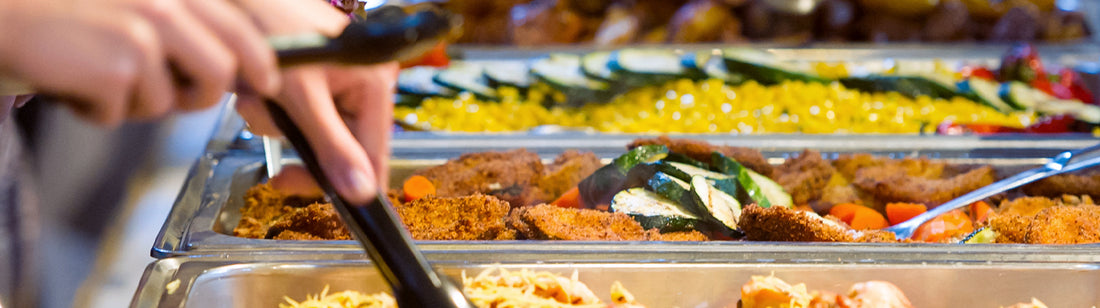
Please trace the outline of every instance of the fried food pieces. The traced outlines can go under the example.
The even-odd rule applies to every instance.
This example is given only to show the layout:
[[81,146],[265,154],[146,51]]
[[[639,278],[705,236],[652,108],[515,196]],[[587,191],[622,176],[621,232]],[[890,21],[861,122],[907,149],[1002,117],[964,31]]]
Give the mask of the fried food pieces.
[[465,154],[442,165],[422,170],[415,173],[429,179],[436,188],[438,197],[460,197],[478,193],[495,196],[514,206],[520,206],[539,202],[540,194],[534,186],[541,178],[545,168],[537,154],[521,149],[504,152],[485,152]]
[[1090,171],[1092,172],[1062,174],[1049,177],[1024,186],[1022,189],[1028,196],[1043,196],[1055,198],[1062,196],[1063,194],[1080,196],[1081,195],[1087,195],[1094,199],[1100,198],[1100,171]]
[[842,222],[830,216],[823,217],[812,212],[802,211],[780,206],[775,206],[764,208],[751,204],[744,208],[738,226],[744,232],[746,240],[755,241],[786,241],[809,242],[894,242],[894,234],[886,231],[874,230],[861,231],[853,229]]
[[784,164],[775,169],[775,181],[791,194],[794,204],[809,204],[814,200],[821,199],[826,187],[836,170],[829,162],[824,160],[818,152],[811,150],[804,150],[798,157],[786,160]]
[[553,163],[545,166],[537,154],[521,149],[504,152],[486,152],[465,154],[442,165],[418,171],[414,175],[421,175],[429,179],[436,188],[438,197],[461,197],[477,193],[495,196],[507,202],[513,207],[518,207],[552,201],[603,165],[592,152],[567,151],[557,157]]
[[454,198],[443,198],[427,197],[412,201],[396,207],[396,211],[414,239],[421,240],[506,240],[515,238],[515,231],[506,226],[505,220],[511,208],[509,204],[494,197],[476,193],[472,195]]
[[683,240],[707,240],[706,236],[696,231],[680,233],[661,234],[654,229],[647,231],[637,222],[626,214],[587,209],[563,208],[544,204],[513,209],[508,219],[508,223],[519,232],[521,238],[536,240],[577,240],[600,241],[629,241],[662,240],[670,241]]
[[1055,244],[1076,244],[1100,242],[1100,208],[1087,195],[1080,197],[1066,195],[1059,199],[1051,199],[1043,197],[1024,197],[1002,202],[998,212],[990,216],[989,225],[997,235],[996,242],[1001,243]]
[[[252,187],[247,191],[244,200],[244,204],[241,210],[241,219],[233,231],[234,236],[253,238],[266,238],[272,225],[280,224],[284,227],[288,227],[292,224],[283,221],[286,216],[321,200],[305,197],[286,195],[269,184],[261,184]],[[314,209],[315,214],[324,212]]]
[[314,203],[304,208],[296,208],[271,224],[264,238],[282,240],[350,240],[351,236],[345,225],[332,205],[327,203]]
[[[878,202],[897,202],[922,203],[933,207],[994,182],[994,170],[988,166],[983,166],[949,178],[934,178],[930,176],[913,175],[913,168],[904,164],[887,163],[883,165],[863,168],[856,172],[854,182],[857,187],[871,193]],[[902,160],[903,162],[912,160]]]
[[542,194],[540,200],[553,201],[570,189],[576,186],[585,178],[592,174],[603,165],[595,154],[591,152],[583,152],[572,150],[568,150],[559,155],[552,163],[545,166],[543,177],[538,181],[537,185]]
[[640,146],[649,145],[663,145],[669,148],[671,152],[681,153],[693,159],[703,162],[711,162],[711,157],[713,152],[718,152],[737,161],[746,167],[758,173],[769,177],[773,177],[773,168],[759,151],[753,149],[738,147],[712,145],[704,141],[685,139],[672,139],[667,136],[661,136],[654,139],[636,139],[628,145],[628,149],[632,149]]

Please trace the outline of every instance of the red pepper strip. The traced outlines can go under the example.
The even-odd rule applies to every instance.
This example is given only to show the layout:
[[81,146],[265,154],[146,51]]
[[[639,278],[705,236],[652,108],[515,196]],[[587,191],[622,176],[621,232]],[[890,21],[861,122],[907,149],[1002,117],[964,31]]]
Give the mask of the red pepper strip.
[[1065,86],[1060,83],[1055,83],[1045,79],[1036,79],[1031,82],[1031,86],[1059,99],[1074,99],[1073,93],[1069,88]]
[[1084,84],[1077,72],[1069,68],[1062,68],[1059,72],[1059,83],[1068,88],[1073,98],[1081,101],[1087,104],[1094,104],[1095,102],[1093,96]]
[[1055,115],[1040,118],[1040,121],[1031,125],[1024,129],[1025,132],[1032,133],[1065,133],[1074,131],[1072,128],[1077,120],[1071,115]]
[[962,74],[963,79],[967,79],[973,77],[989,80],[996,80],[995,74],[989,69],[985,67],[976,65],[966,65],[960,71],[961,76]]

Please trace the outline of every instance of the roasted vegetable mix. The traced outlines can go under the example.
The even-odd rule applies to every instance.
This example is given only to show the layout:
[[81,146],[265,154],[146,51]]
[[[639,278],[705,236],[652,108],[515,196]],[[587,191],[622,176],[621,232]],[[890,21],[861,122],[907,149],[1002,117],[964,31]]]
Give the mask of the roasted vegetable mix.
[[547,125],[612,133],[859,133],[942,134],[975,133],[1088,131],[1100,121],[1100,107],[1087,103],[1093,100],[1074,71],[1066,69],[1048,76],[1033,49],[1025,45],[1012,48],[997,71],[979,66],[966,66],[954,72],[938,62],[931,68],[900,62],[886,71],[854,74],[846,63],[819,63],[787,62],[761,50],[742,48],[679,54],[668,50],[628,49],[596,52],[585,55],[556,54],[526,63],[462,63],[432,74],[404,74],[398,83],[403,103],[396,109],[396,119],[409,127],[435,131],[474,132],[524,131]]

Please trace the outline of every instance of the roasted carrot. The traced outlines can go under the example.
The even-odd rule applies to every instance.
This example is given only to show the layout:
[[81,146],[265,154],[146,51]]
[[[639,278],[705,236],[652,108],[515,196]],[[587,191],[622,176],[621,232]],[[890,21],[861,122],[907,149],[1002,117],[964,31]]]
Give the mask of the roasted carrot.
[[954,210],[937,217],[927,222],[919,227],[914,234],[913,239],[928,242],[941,242],[968,234],[974,231],[973,225],[971,222],[970,217],[960,210]]
[[887,221],[882,214],[872,209],[866,207],[862,207],[865,209],[861,209],[856,212],[849,224],[853,228],[858,230],[879,229],[888,227]]
[[834,216],[838,218],[851,226],[855,229],[880,229],[888,226],[885,218],[878,212],[870,208],[861,205],[850,203],[834,205],[830,211],[830,215]]
[[891,226],[898,224],[927,211],[927,207],[923,204],[915,203],[889,203],[885,206],[886,216]]
[[830,209],[829,214],[847,223],[851,221],[854,216],[856,212],[862,208],[866,208],[864,206],[852,203],[844,203],[840,204],[836,204]]
[[583,208],[583,200],[580,198],[579,189],[578,187],[574,187],[566,192],[556,200],[551,203],[552,205],[560,207],[571,208]]
[[436,194],[436,189],[434,185],[430,180],[423,176],[416,175],[407,179],[403,184],[402,189],[403,187],[405,201],[412,201],[430,195]]
[[985,222],[988,218],[988,216],[993,210],[989,204],[984,201],[978,201],[969,205],[970,216],[974,223],[980,224]]

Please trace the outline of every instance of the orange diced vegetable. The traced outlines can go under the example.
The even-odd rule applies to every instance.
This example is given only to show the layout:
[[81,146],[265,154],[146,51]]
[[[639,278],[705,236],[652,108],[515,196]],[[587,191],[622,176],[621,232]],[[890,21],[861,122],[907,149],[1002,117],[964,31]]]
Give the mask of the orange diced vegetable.
[[849,203],[834,205],[830,211],[830,215],[837,217],[855,229],[880,229],[888,226],[886,219],[878,212],[870,208],[861,205]]
[[423,176],[416,175],[407,179],[403,184],[403,188],[405,201],[412,201],[429,195],[433,195],[436,193],[436,189],[430,180]]
[[843,203],[841,204],[836,204],[830,209],[829,214],[847,223],[851,221],[857,211],[861,208],[866,208],[864,206],[852,203]]
[[928,242],[942,242],[948,239],[954,238],[968,234],[975,230],[969,216],[960,210],[954,210],[937,217],[927,222],[919,227],[914,234],[913,239]]
[[583,200],[580,198],[579,189],[578,187],[574,187],[566,192],[556,200],[551,203],[552,205],[560,207],[569,208],[584,208],[583,204]]
[[927,207],[923,204],[915,203],[888,203],[885,207],[886,215],[890,224],[891,225],[895,225],[908,220],[927,211]]
[[970,212],[970,216],[974,223],[983,223],[987,220],[989,215],[993,210],[989,204],[984,201],[978,201],[969,205]]
[[863,207],[864,209],[857,211],[850,222],[848,222],[851,227],[858,230],[879,229],[889,227],[886,219],[883,215],[876,211],[867,207]]

